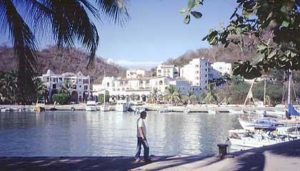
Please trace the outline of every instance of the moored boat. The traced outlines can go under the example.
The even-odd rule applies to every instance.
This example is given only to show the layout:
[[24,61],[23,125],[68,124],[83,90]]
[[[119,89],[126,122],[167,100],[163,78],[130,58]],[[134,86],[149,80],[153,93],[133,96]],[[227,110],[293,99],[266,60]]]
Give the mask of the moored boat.
[[96,101],[92,100],[88,100],[85,107],[86,111],[97,111],[97,105]]

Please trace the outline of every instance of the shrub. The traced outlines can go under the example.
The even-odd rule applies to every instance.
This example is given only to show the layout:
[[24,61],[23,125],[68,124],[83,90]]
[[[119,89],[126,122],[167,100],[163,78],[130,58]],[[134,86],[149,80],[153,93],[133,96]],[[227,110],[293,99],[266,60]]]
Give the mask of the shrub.
[[70,99],[70,95],[65,93],[57,93],[59,94],[54,94],[52,97],[53,101],[54,101],[59,104],[67,104],[68,103]]

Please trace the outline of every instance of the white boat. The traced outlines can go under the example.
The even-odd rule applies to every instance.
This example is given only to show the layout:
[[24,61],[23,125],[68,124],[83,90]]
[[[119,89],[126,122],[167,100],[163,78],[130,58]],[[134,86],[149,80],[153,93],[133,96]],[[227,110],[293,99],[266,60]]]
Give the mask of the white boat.
[[268,132],[251,132],[244,130],[230,130],[229,133],[229,138],[231,146],[230,148],[233,150],[246,150],[248,149],[261,147],[275,144],[292,140],[289,136],[283,135],[276,135],[272,133]]
[[115,107],[115,110],[121,112],[127,112],[129,108],[129,106],[127,102],[123,102],[119,101],[119,103],[118,101]]
[[100,107],[100,111],[103,112],[105,112],[110,111],[110,107],[107,105],[101,105]]
[[242,110],[238,110],[228,109],[229,114],[244,114],[244,111]]
[[186,114],[190,113],[191,109],[187,108],[185,108],[183,112]]
[[216,110],[209,109],[208,111],[207,111],[209,115],[215,115],[216,114]]
[[263,110],[257,109],[256,111],[255,109],[255,113],[260,115],[274,117],[281,117],[285,116],[285,111],[281,109],[277,110]]
[[169,110],[167,106],[165,107],[163,107],[159,109],[159,113],[167,113],[172,111],[170,110]]
[[86,108],[85,106],[86,110],[87,111],[97,111],[97,105],[96,101],[92,100],[88,100],[86,104]]
[[263,129],[276,130],[276,128],[283,125],[284,124],[279,123],[276,119],[270,118],[263,118],[251,121],[247,121],[240,118],[238,120],[243,129],[253,131],[256,129]]

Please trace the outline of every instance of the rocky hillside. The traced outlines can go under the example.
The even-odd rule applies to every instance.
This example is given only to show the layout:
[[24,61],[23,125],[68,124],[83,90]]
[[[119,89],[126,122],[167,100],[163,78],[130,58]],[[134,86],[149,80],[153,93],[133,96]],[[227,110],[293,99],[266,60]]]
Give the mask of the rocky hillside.
[[[102,79],[105,73],[106,76],[121,76],[125,74],[125,69],[115,64],[107,63],[103,58],[97,57],[95,61],[94,66],[88,69],[86,68],[88,61],[87,56],[89,55],[77,49],[70,49],[60,50],[54,47],[49,47],[38,52],[37,63],[38,64],[37,69],[38,74],[46,73],[47,69],[51,69],[55,73],[72,72],[76,72],[80,71],[86,75],[90,75],[94,82],[95,83],[99,83]],[[0,49],[0,71],[11,71],[17,68],[16,58],[14,55],[12,48],[2,46]]]

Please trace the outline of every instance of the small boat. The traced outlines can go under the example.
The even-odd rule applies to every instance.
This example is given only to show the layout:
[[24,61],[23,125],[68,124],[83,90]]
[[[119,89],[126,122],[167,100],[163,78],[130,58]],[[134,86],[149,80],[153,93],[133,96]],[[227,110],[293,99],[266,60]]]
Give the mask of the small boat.
[[110,107],[107,105],[101,105],[100,108],[101,113],[102,112],[106,112],[110,111]]
[[185,108],[183,112],[186,114],[190,113],[191,109],[187,108]]
[[167,108],[169,107],[164,107],[159,109],[159,113],[167,113],[172,111]]
[[229,138],[231,146],[230,148],[233,150],[246,150],[248,149],[261,147],[270,145],[275,144],[282,142],[288,141],[288,138],[287,140],[285,136],[284,138],[276,137],[276,136],[266,132],[260,133],[250,132],[246,132],[248,131],[242,132],[245,130],[239,131],[241,130],[234,131],[236,130],[233,130],[229,131]]
[[216,110],[212,110],[210,109],[207,111],[209,115],[215,115],[216,114]]
[[240,118],[239,117],[239,122],[243,129],[253,131],[256,129],[262,129],[277,130],[275,129],[279,126],[280,126],[284,125],[280,123],[275,119],[271,118],[263,118],[252,121],[247,121]]
[[6,112],[9,111],[5,108],[1,108],[1,112]]
[[88,100],[86,104],[86,108],[85,106],[86,111],[97,111],[97,105],[96,101],[92,100]]
[[35,111],[37,112],[41,112],[45,111],[45,107],[43,107],[38,105],[36,106],[35,107]]
[[120,101],[118,102],[117,103],[115,107],[115,110],[121,112],[127,112],[129,108],[129,106],[127,102]]
[[228,109],[229,114],[244,114],[244,111],[242,110],[238,110]]

